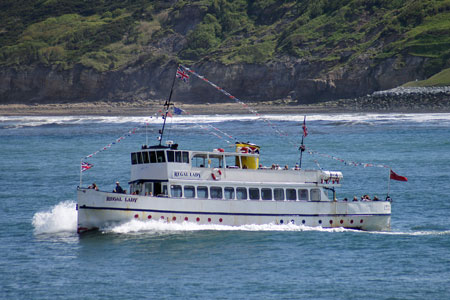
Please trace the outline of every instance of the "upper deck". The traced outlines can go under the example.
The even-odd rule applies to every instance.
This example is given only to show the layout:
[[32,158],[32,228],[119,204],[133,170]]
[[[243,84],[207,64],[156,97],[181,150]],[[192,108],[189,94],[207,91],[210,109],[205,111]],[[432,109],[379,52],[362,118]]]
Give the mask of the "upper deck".
[[342,173],[317,170],[283,169],[268,167],[264,167],[258,164],[259,160],[259,151],[254,153],[232,152],[226,152],[221,149],[217,149],[214,151],[197,151],[179,150],[174,147],[160,147],[148,148],[144,147],[141,151],[131,153],[131,182],[140,181],[150,181],[154,180],[163,181],[184,181],[189,180],[219,182],[244,182],[248,184],[261,184],[270,183],[319,185],[328,186],[339,186],[342,179]]

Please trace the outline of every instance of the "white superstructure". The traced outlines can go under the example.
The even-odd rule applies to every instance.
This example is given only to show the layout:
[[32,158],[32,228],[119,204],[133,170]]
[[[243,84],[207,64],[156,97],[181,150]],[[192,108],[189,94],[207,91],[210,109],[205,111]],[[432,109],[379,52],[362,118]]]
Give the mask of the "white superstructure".
[[133,219],[146,220],[163,220],[167,222],[192,222],[202,224],[242,225],[247,224],[284,224],[288,223],[303,224],[307,226],[340,227],[368,230],[389,230],[390,226],[391,203],[387,201],[336,201],[335,188],[339,187],[343,178],[342,173],[333,171],[267,168],[259,167],[259,147],[248,143],[237,143],[235,152],[225,152],[221,149],[210,151],[195,151],[179,150],[177,145],[145,147],[131,154],[131,177],[128,193],[122,194],[105,192],[81,187],[78,190],[78,232],[99,228],[114,223],[126,222]]

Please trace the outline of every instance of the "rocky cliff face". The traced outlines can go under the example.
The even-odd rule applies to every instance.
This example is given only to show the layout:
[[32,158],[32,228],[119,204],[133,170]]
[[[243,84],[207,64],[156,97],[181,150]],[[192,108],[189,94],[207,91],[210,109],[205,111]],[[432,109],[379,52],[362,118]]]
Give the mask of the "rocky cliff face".
[[[300,104],[313,103],[332,99],[357,97],[379,90],[389,89],[415,79],[423,79],[422,68],[425,58],[407,57],[400,68],[394,59],[387,59],[373,67],[373,61],[363,58],[347,66],[327,73],[322,72],[330,67],[323,63],[313,63],[302,60],[289,60],[264,64],[244,64],[224,65],[219,63],[205,62],[189,67],[239,98],[249,102],[267,101],[290,98]],[[63,102],[136,100],[143,99],[164,99],[168,96],[177,65],[173,60],[168,62],[137,65],[113,71],[101,72],[78,65],[69,70],[40,66],[24,70],[6,69],[0,71],[0,103],[59,103]],[[191,76],[190,83],[176,82],[174,98],[185,103],[225,102],[230,100],[203,81]]]

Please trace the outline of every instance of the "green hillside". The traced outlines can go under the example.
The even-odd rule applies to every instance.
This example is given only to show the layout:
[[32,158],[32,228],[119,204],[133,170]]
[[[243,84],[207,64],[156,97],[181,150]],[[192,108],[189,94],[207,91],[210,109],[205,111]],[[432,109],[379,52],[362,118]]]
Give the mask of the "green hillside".
[[290,58],[301,59],[312,62],[322,62],[329,70],[350,64],[356,57],[366,56],[371,58],[375,64],[387,58],[395,58],[400,69],[406,56],[428,57],[423,73],[428,77],[450,66],[450,0],[307,0],[303,1],[275,0],[241,0],[161,1],[137,0],[120,1],[112,0],[46,0],[26,1],[3,0],[0,4],[0,68],[13,67],[18,69],[35,65],[50,65],[63,69],[70,69],[77,63],[103,72],[142,62],[173,59],[189,63],[201,61],[218,61],[224,64],[243,63],[258,64]]

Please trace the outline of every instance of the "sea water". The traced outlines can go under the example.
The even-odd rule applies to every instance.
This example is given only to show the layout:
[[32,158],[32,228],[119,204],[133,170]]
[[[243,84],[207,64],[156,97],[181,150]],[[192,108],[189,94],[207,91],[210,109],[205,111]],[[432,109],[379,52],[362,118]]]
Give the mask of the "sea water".
[[[278,225],[249,225],[238,227],[214,225],[172,224],[156,221],[131,221],[80,236],[76,233],[76,188],[80,183],[80,161],[92,163],[94,167],[82,174],[82,186],[95,182],[103,190],[111,191],[118,180],[125,188],[129,179],[130,152],[139,150],[142,144],[156,144],[162,120],[154,117],[107,117],[95,116],[41,117],[0,117],[0,225],[0,299],[171,299],[177,298],[224,299],[450,299],[450,114],[313,114],[306,117],[308,134],[304,139],[307,151],[303,153],[301,168],[343,171],[344,177],[343,186],[337,191],[338,200],[366,194],[383,198],[389,193],[392,198],[392,230],[388,232],[365,232],[343,229],[311,228],[296,224]],[[232,115],[182,116],[168,118],[163,140],[172,140],[183,149],[211,150],[217,148],[233,151],[235,141],[251,142],[261,146],[261,163],[268,167],[274,163],[292,168],[300,159],[298,148],[301,142],[304,115]],[[390,167],[399,175],[408,177],[408,182],[388,181]]]

